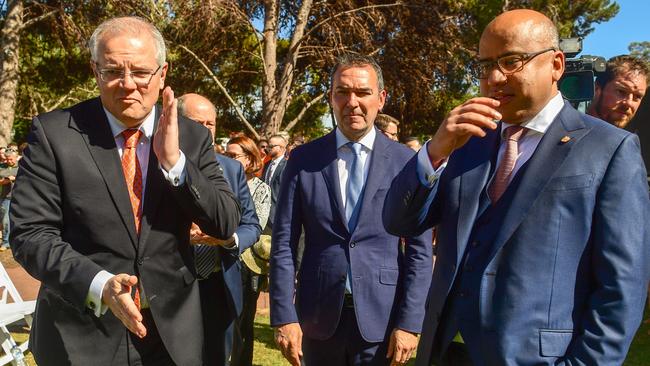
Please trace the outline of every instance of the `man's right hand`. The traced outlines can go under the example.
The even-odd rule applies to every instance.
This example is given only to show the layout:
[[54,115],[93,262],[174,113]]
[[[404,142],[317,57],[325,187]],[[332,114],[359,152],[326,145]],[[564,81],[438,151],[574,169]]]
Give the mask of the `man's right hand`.
[[102,300],[109,308],[114,315],[124,324],[127,329],[141,338],[145,337],[147,332],[142,322],[143,319],[131,296],[132,287],[137,285],[138,280],[136,276],[125,274],[119,274],[112,277],[105,285],[102,292]]
[[453,151],[461,147],[473,136],[484,137],[486,133],[484,129],[496,129],[498,124],[494,121],[502,118],[500,113],[495,108],[499,107],[500,102],[494,99],[485,97],[477,97],[469,100],[453,109],[447,116],[431,140],[427,145],[429,158],[432,162],[444,160],[450,156]]
[[301,362],[300,360],[303,355],[302,350],[302,331],[299,323],[289,323],[275,328],[275,341],[284,357],[287,359],[292,366],[300,366]]

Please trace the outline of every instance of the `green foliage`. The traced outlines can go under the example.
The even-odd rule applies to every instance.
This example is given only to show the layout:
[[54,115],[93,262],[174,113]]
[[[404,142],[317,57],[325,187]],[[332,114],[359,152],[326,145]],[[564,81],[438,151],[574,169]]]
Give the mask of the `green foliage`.
[[629,52],[630,50],[630,55],[641,58],[647,62],[650,66],[650,41],[645,41],[641,42],[632,42],[628,47]]

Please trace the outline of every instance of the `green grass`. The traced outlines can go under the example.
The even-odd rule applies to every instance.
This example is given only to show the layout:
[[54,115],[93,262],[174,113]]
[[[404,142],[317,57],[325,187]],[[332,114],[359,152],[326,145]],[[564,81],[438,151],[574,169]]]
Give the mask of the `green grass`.
[[[255,338],[253,361],[253,366],[265,366],[288,365],[282,356],[275,345],[273,337],[273,331],[269,325],[269,319],[268,315],[257,315],[254,326]],[[634,340],[624,366],[646,366],[650,365],[650,324],[642,324]],[[11,329],[15,339],[20,342],[26,339],[29,335],[23,330],[15,328]],[[29,365],[36,365],[32,355],[28,352],[26,359]],[[650,310],[646,309],[644,319],[650,318]],[[414,358],[408,364],[409,365],[414,365]]]

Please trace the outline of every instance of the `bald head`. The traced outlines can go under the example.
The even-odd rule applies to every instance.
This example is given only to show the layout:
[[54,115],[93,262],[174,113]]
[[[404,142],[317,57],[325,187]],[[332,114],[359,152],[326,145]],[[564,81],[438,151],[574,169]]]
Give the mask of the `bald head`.
[[512,124],[522,124],[537,115],[558,92],[557,84],[564,70],[564,54],[560,51],[557,31],[552,21],[544,15],[536,11],[523,9],[502,13],[489,23],[481,35],[479,46],[479,61],[483,66],[483,75],[480,81],[481,94],[499,101],[500,105],[496,108],[502,115],[502,120]]
[[178,98],[178,107],[179,111],[182,115],[195,121],[201,124],[210,130],[213,140],[216,133],[216,108],[208,99],[198,94],[188,93]]
[[486,36],[500,37],[505,41],[510,41],[516,39],[533,46],[548,47],[559,49],[559,38],[557,30],[553,22],[543,14],[534,10],[524,9],[518,9],[505,12],[499,15],[488,24],[484,30],[481,39],[481,44]]

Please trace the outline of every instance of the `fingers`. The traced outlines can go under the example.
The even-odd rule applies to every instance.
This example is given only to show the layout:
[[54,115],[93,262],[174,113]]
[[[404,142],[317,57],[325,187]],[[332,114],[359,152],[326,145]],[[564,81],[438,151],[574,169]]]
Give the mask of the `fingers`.
[[136,276],[125,274],[118,274],[109,280],[105,286],[102,299],[112,312],[124,325],[130,331],[142,338],[146,335],[146,329],[142,322],[142,316],[140,312],[137,308],[131,296],[132,288],[137,285],[138,280]]
[[406,364],[410,359],[417,345],[417,336],[412,333],[398,329],[395,329],[391,335],[387,357],[389,359],[392,355],[391,366]]
[[276,329],[275,336],[276,343],[284,357],[288,360],[291,365],[296,366],[300,366],[300,360],[303,354],[302,351],[302,331],[298,323],[289,323],[291,324],[286,324]]

